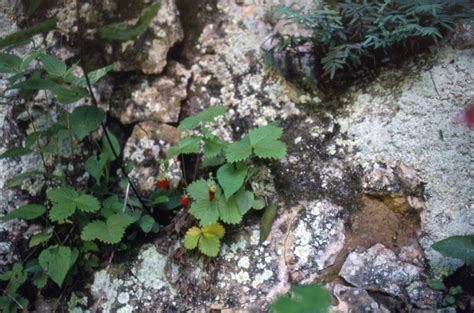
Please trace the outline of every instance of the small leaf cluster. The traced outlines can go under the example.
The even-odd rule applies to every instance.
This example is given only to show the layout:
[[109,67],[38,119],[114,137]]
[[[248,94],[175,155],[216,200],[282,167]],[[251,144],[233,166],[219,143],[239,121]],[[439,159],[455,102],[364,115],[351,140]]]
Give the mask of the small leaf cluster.
[[331,304],[331,298],[329,293],[323,286],[317,285],[309,285],[305,286],[291,286],[290,295],[279,296],[271,305],[273,312],[278,313],[327,313]]
[[212,134],[208,124],[226,112],[226,107],[217,106],[207,108],[198,114],[184,119],[177,128],[182,131],[194,131],[191,135],[184,137],[177,146],[168,149],[168,157],[173,157],[180,154],[196,154],[203,155],[203,167],[217,168],[215,178],[213,174],[207,179],[202,178],[194,181],[186,188],[187,195],[193,200],[188,212],[198,220],[200,227],[192,227],[185,236],[185,247],[191,249],[198,247],[201,252],[209,256],[216,256],[219,250],[220,240],[224,234],[219,223],[232,224],[239,224],[245,215],[251,208],[259,210],[264,208],[267,200],[264,196],[254,191],[249,183],[262,168],[255,165],[253,160],[282,159],[286,154],[286,145],[280,138],[283,132],[282,128],[274,125],[261,126],[252,130],[239,141],[229,142],[223,140]]
[[443,292],[445,294],[442,301],[442,305],[446,307],[450,306],[454,306],[456,303],[456,297],[460,295],[464,292],[462,287],[460,286],[455,286],[448,288],[447,287],[441,280],[435,279],[430,279],[432,280],[428,280],[427,284],[430,289]]
[[[273,39],[274,43],[270,49],[265,49],[265,57],[270,65],[277,66],[273,56],[279,53],[300,58],[298,49],[308,43],[314,46],[313,53],[317,63],[316,68],[318,82],[333,80],[338,72],[342,72],[347,75],[361,69],[367,68],[369,64],[377,63],[393,54],[411,50],[424,39],[428,39],[436,43],[442,38],[446,32],[453,31],[455,20],[460,19],[473,18],[472,6],[468,0],[387,0],[367,1],[346,0],[342,1],[315,1],[315,9],[309,9],[295,5],[291,6],[283,5],[278,6],[274,12],[274,18],[284,21],[289,24],[295,24],[309,31],[310,35],[297,36],[276,34]],[[288,69],[284,63],[279,69],[285,73]]]

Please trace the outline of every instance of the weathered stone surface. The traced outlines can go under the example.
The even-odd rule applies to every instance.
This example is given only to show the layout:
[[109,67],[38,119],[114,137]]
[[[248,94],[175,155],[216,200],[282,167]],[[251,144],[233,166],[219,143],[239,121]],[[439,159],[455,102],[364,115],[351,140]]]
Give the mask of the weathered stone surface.
[[124,159],[132,163],[135,167],[129,175],[137,182],[139,189],[146,193],[149,193],[155,190],[159,177],[160,172],[168,178],[173,186],[177,185],[181,179],[181,171],[178,160],[172,159],[170,160],[168,168],[164,168],[164,166],[160,161],[166,158],[166,152],[169,147],[176,144],[179,141],[180,135],[178,131],[175,127],[150,121],[137,124],[134,128],[131,136],[126,143],[124,150]]
[[382,313],[389,313],[390,311],[382,305],[377,303],[368,293],[365,289],[355,288],[344,286],[339,284],[335,284],[332,288],[333,294],[338,301],[338,304],[330,308],[330,311],[334,313],[357,313],[361,312]]
[[420,275],[422,268],[413,265],[400,260],[391,250],[387,249],[381,244],[376,244],[365,252],[360,253],[354,252],[349,254],[341,269],[339,275],[349,283],[359,288],[378,290],[384,292],[397,296],[401,294],[405,287],[417,279]]
[[[342,132],[347,132],[357,151],[355,161],[365,167],[375,161],[389,162],[396,160],[415,170],[425,184],[426,209],[422,208],[421,219],[422,237],[420,241],[434,271],[439,274],[448,267],[453,268],[461,264],[458,260],[444,258],[430,247],[433,242],[454,235],[461,235],[474,233],[474,226],[469,224],[474,214],[472,196],[473,175],[467,169],[472,167],[472,132],[464,125],[456,122],[455,118],[474,95],[472,88],[474,81],[474,70],[472,61],[473,49],[456,50],[449,46],[437,47],[437,52],[415,64],[407,64],[401,69],[384,71],[381,76],[366,89],[359,89],[356,85],[342,98],[348,105],[343,117],[338,119]],[[407,71],[416,74],[406,76]]]
[[125,99],[122,98],[123,94],[119,92],[112,100],[111,113],[119,119],[122,123],[127,124],[139,121],[150,120],[166,123],[178,122],[181,107],[181,103],[187,96],[187,87],[190,74],[182,65],[176,62],[172,62],[167,69],[165,76],[150,78],[143,78],[140,83],[129,87],[131,94]]

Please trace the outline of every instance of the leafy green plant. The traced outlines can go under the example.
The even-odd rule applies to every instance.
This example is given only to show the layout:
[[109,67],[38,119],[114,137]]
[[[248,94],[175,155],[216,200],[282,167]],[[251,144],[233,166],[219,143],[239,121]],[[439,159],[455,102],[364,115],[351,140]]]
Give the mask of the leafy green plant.
[[456,304],[456,297],[464,292],[461,286],[457,286],[451,287],[448,289],[444,283],[440,280],[434,279],[432,279],[427,282],[428,287],[436,291],[441,291],[445,293],[444,298],[443,296],[442,305],[445,306],[452,306]]
[[431,247],[446,257],[450,257],[459,259],[463,261],[466,265],[470,266],[474,266],[474,235],[468,235],[464,236],[455,236],[444,239],[433,244]]
[[[340,73],[339,77],[357,77],[357,70],[371,68],[375,64],[382,64],[383,60],[395,54],[407,54],[425,39],[436,43],[443,37],[445,33],[453,30],[454,22],[458,19],[473,18],[472,5],[466,0],[418,0],[414,1],[404,0],[393,0],[361,1],[354,0],[334,1],[316,1],[314,10],[301,7],[280,5],[275,10],[274,15],[277,20],[282,20],[289,24],[295,24],[309,31],[311,35],[288,35],[276,34],[273,39],[274,43],[271,48],[264,50],[267,63],[273,66],[279,64],[274,60],[275,55],[282,54],[288,59],[301,57],[299,48],[308,44],[312,45],[311,53],[314,57],[316,63],[314,70],[318,83],[331,81]],[[288,64],[278,65],[283,73],[287,72]]]
[[[168,149],[168,157],[173,157],[180,154],[196,154],[203,155],[203,167],[217,167],[216,178],[212,174],[206,179],[202,178],[194,181],[186,189],[187,195],[192,201],[188,212],[197,219],[201,227],[193,227],[185,235],[184,246],[188,249],[199,248],[201,252],[209,256],[217,256],[220,244],[220,240],[224,234],[224,230],[218,222],[229,224],[237,224],[241,222],[244,215],[251,209],[262,209],[268,201],[264,195],[253,189],[251,182],[260,172],[265,171],[265,167],[254,162],[259,159],[283,159],[286,154],[286,144],[279,139],[283,132],[282,128],[274,125],[261,126],[252,130],[240,140],[235,142],[227,142],[212,134],[207,124],[226,112],[226,108],[218,106],[208,108],[196,115],[185,119],[180,124],[178,129],[182,131],[196,131],[191,135],[184,137],[177,146]],[[270,218],[265,219],[266,223],[263,228],[272,222],[275,214]],[[269,230],[263,233],[268,235]],[[268,206],[274,208],[274,205]]]
[[291,287],[290,294],[289,296],[281,296],[271,304],[272,310],[276,313],[324,313],[329,311],[329,307],[331,303],[331,298],[329,292],[323,287],[319,285],[309,285],[307,286],[295,286]]

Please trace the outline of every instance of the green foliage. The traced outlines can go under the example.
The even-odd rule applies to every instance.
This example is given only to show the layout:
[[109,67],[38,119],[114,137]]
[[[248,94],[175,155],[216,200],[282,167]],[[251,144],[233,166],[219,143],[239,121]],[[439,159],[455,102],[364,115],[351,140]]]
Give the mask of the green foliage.
[[98,220],[93,221],[87,224],[82,231],[81,235],[81,239],[85,241],[99,240],[107,244],[115,244],[120,242],[122,238],[126,228],[130,225],[135,221],[130,215],[126,214],[115,214],[108,217],[106,222]]
[[142,10],[140,17],[138,21],[134,26],[130,26],[127,22],[120,22],[107,25],[102,27],[98,30],[98,34],[102,39],[124,41],[133,39],[144,32],[147,29],[158,12],[161,4],[156,3],[149,6]]
[[49,217],[52,222],[63,221],[71,216],[78,210],[86,213],[90,213],[97,212],[100,208],[100,204],[98,200],[94,197],[90,195],[81,194],[73,189],[69,187],[62,187],[54,190],[49,190],[47,194],[49,200],[51,201],[52,205],[49,215]]
[[33,36],[37,34],[43,33],[56,28],[57,18],[53,18],[49,19],[35,25],[27,29],[16,32],[12,34],[6,36],[0,39],[0,49],[13,45],[18,44],[27,40]]
[[193,249],[198,247],[201,252],[207,256],[214,257],[218,255],[220,247],[220,239],[225,235],[225,229],[219,224],[215,224],[207,226],[201,228],[197,227],[193,227],[188,230],[184,238],[184,247],[187,249]]
[[71,119],[72,125],[72,129],[75,135],[82,139],[87,136],[93,131],[98,128],[101,123],[105,121],[106,116],[103,110],[97,107],[91,106],[79,106],[72,112]]
[[[237,224],[241,222],[245,214],[252,208],[260,210],[266,206],[266,201],[259,194],[258,198],[249,182],[253,179],[255,174],[259,172],[258,168],[252,163],[252,159],[283,159],[286,154],[286,144],[279,140],[283,132],[282,128],[272,125],[259,127],[251,131],[238,142],[227,142],[212,134],[208,126],[218,117],[225,113],[225,107],[218,106],[208,108],[196,115],[184,119],[177,128],[182,131],[199,130],[192,135],[183,138],[176,147],[171,147],[167,154],[170,158],[178,155],[191,153],[203,155],[203,167],[210,167],[219,166],[216,173],[216,178],[210,175],[209,179],[198,179],[192,182],[186,189],[187,193],[192,201],[188,212],[199,221],[200,226],[205,228],[192,227],[185,237],[185,247],[191,249],[198,246],[198,239],[202,236],[202,247],[199,243],[200,249],[205,255],[217,256],[220,237],[216,236],[208,238],[202,234],[201,230],[221,222],[227,224]],[[276,206],[272,205],[264,217],[263,227],[269,232],[276,213]],[[274,212],[270,219],[268,212]]]
[[259,242],[262,243],[265,241],[270,233],[272,225],[277,213],[277,207],[273,203],[269,205],[268,205],[265,210],[263,214],[262,218],[260,222],[260,235]]
[[[473,17],[472,8],[468,0],[418,0],[414,1],[406,0],[389,0],[367,1],[346,0],[342,1],[315,1],[317,9],[307,9],[297,5],[289,6],[281,5],[277,7],[274,13],[275,18],[290,24],[295,24],[309,31],[309,36],[276,35],[273,39],[275,43],[270,49],[264,51],[269,64],[276,65],[274,56],[279,53],[300,58],[298,48],[308,43],[314,45],[316,68],[321,68],[322,72],[316,74],[318,82],[334,79],[339,72],[343,72],[351,77],[357,70],[366,68],[395,53],[406,52],[411,50],[424,39],[429,39],[435,43],[443,37],[445,33],[453,30],[454,22],[458,19]],[[288,71],[285,64],[280,68],[284,72]]]
[[468,235],[466,236],[453,236],[437,242],[432,245],[432,248],[440,253],[445,256],[455,258],[462,260],[465,264],[470,266],[474,266],[474,235]]
[[290,294],[289,296],[281,296],[273,303],[271,305],[272,310],[276,313],[323,313],[328,312],[331,301],[330,293],[323,287],[319,285],[309,285],[307,286],[295,286],[291,287]]
[[0,217],[1,222],[2,221],[8,221],[17,218],[27,220],[31,220],[36,218],[42,215],[46,212],[46,208],[42,205],[34,204],[26,204],[28,205],[24,205],[13,211],[4,216]]
[[73,265],[76,261],[79,253],[77,249],[72,249],[68,247],[62,246],[51,246],[41,252],[38,258],[39,263],[46,274],[60,287],[61,287],[68,272]]

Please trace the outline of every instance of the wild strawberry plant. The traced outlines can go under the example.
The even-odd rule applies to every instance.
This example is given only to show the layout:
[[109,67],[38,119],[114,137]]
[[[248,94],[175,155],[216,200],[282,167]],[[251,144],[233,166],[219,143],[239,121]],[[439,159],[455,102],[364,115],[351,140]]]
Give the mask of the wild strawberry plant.
[[183,138],[176,147],[171,147],[168,152],[168,157],[173,157],[179,154],[198,154],[203,156],[203,167],[217,168],[215,177],[212,173],[208,178],[203,178],[193,181],[186,189],[186,196],[183,201],[187,206],[190,202],[189,213],[198,220],[199,227],[193,227],[185,234],[184,245],[188,250],[198,247],[201,252],[209,256],[217,256],[220,245],[220,240],[224,235],[224,229],[221,223],[228,224],[239,224],[247,212],[252,209],[262,210],[269,201],[263,193],[253,188],[251,182],[260,172],[268,170],[263,165],[257,165],[257,160],[276,160],[284,158],[286,154],[286,144],[280,140],[283,132],[283,128],[273,125],[261,126],[252,130],[239,141],[229,142],[221,139],[214,135],[208,126],[209,123],[226,112],[226,107],[217,106],[206,109],[194,116],[184,119],[177,128],[181,131],[187,131],[192,133]]

